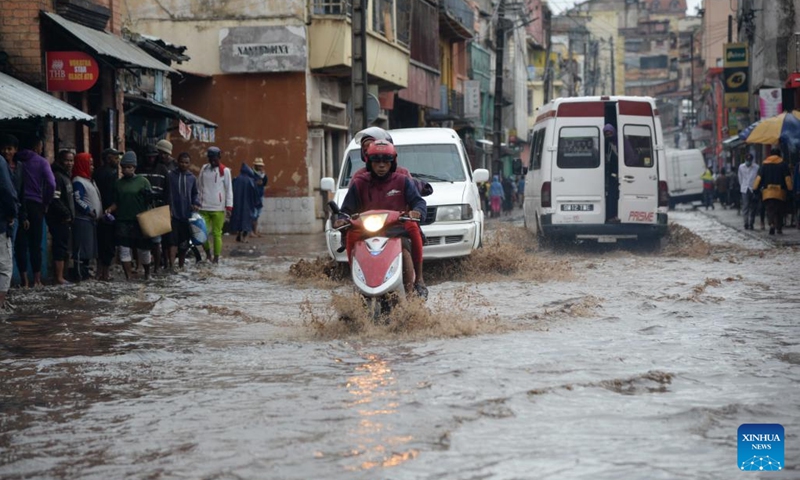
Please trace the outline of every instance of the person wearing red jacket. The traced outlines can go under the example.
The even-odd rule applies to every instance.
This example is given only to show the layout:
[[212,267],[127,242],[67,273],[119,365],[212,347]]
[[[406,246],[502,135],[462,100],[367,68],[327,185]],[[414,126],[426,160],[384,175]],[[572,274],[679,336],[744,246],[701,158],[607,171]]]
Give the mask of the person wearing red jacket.
[[[373,209],[407,211],[411,218],[424,220],[427,207],[414,182],[410,177],[397,172],[397,154],[393,145],[385,140],[376,140],[366,148],[366,168],[369,175],[354,176],[351,182],[341,208],[342,213],[350,215]],[[422,248],[421,231],[418,222],[405,222],[404,226],[411,241],[411,255],[416,277],[414,289],[420,297],[426,298],[428,293],[422,275]],[[358,240],[357,236],[348,234],[346,244],[348,259],[351,258],[352,250]],[[341,218],[333,222],[336,229],[345,224],[345,220]]]

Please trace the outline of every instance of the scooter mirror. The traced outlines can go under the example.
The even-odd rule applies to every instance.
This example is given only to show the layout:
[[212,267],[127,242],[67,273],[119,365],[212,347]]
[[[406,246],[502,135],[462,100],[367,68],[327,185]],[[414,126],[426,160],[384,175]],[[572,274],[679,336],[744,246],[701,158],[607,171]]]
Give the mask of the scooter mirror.
[[340,212],[340,210],[338,206],[335,201],[329,201],[328,204],[328,206],[333,214],[338,215]]

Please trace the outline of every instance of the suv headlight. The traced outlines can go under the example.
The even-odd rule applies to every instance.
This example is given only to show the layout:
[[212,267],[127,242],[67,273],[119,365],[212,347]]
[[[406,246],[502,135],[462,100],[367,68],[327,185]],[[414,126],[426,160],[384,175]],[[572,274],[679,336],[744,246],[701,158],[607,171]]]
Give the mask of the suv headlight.
[[469,220],[473,219],[473,210],[470,204],[463,204],[459,205],[455,205],[437,206],[436,222],[447,222]]

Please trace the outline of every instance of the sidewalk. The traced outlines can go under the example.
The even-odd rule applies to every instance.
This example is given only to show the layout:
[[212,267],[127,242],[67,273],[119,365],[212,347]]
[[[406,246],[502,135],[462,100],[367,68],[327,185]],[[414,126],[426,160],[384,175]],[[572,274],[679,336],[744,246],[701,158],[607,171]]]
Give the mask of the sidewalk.
[[757,214],[754,224],[754,230],[745,230],[743,217],[737,214],[736,209],[724,208],[719,204],[715,202],[715,209],[711,210],[707,210],[703,207],[696,207],[697,211],[715,219],[724,225],[735,229],[746,235],[765,241],[770,242],[777,246],[800,246],[800,231],[794,225],[788,226],[784,226],[782,235],[768,235],[769,227],[767,223],[765,231],[760,229],[760,220]]

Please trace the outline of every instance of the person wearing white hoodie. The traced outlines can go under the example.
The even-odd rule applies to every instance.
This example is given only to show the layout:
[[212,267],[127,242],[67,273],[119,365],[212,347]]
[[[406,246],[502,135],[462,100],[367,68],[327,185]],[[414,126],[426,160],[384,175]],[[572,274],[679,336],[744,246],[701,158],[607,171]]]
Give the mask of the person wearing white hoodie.
[[221,161],[221,150],[217,147],[213,146],[207,149],[208,163],[202,167],[198,176],[198,190],[200,202],[200,213],[206,223],[209,233],[209,240],[204,244],[207,260],[212,261],[211,242],[213,237],[213,262],[218,263],[222,247],[222,232],[225,220],[229,218],[233,207],[233,194],[231,172]]

